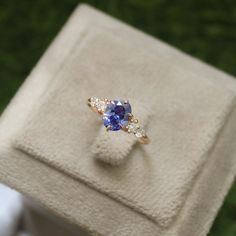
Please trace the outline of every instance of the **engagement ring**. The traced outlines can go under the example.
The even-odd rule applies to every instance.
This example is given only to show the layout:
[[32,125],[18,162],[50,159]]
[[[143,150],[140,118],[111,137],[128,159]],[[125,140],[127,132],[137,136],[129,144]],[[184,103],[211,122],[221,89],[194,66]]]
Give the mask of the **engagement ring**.
[[131,106],[128,100],[116,100],[102,99],[94,97],[92,97],[88,99],[88,106],[96,113],[102,116],[103,123],[106,128],[107,131],[117,131],[122,130],[131,134],[134,134],[138,139],[140,143],[145,144],[149,144],[150,140],[146,134],[146,133],[142,126],[140,125],[138,120],[133,116]]

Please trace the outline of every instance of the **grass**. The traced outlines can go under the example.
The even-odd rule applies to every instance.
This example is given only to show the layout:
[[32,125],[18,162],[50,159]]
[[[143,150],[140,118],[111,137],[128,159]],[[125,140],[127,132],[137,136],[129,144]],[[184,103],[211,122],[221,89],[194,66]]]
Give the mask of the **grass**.
[[[236,3],[234,0],[164,0],[109,0],[105,1],[97,0],[87,0],[86,2],[132,25],[181,49],[186,52],[231,74],[236,76]],[[10,99],[28,74],[78,3],[76,0],[37,0],[33,1],[27,0],[16,1],[12,0],[1,0],[0,5],[0,27],[1,31],[0,44],[0,113],[5,108]],[[236,236],[236,184],[234,184],[221,209],[209,234],[211,236]]]

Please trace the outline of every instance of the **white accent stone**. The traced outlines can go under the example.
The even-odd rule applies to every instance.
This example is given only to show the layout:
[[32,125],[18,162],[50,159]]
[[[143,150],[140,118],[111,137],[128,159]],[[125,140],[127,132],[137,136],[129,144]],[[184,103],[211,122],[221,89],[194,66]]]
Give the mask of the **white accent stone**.
[[127,125],[128,132],[131,133],[135,134],[140,127],[139,124],[135,123],[131,123]]
[[106,107],[107,105],[104,99],[100,99],[96,97],[92,97],[91,100],[91,106],[92,106],[96,108],[97,108],[98,111],[105,112]]
[[140,128],[140,130],[139,128],[135,134],[137,138],[140,138],[146,136],[146,134],[144,130],[145,129]]
[[126,127],[128,130],[128,132],[133,134],[138,138],[142,138],[140,137],[146,136],[146,134],[143,128],[137,123],[131,123]]

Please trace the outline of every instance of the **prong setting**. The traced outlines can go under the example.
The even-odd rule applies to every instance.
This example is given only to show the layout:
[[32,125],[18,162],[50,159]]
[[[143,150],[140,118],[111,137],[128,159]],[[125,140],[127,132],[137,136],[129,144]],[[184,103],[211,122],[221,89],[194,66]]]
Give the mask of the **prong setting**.
[[111,126],[107,126],[106,129],[107,132],[111,130]]

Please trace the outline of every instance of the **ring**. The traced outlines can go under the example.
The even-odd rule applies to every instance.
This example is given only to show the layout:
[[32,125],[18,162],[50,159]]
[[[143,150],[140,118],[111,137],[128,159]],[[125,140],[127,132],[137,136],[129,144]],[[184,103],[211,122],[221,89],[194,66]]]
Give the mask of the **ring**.
[[101,99],[96,97],[92,97],[88,99],[88,106],[97,114],[102,116],[103,123],[106,128],[107,131],[115,131],[122,130],[128,133],[133,134],[137,137],[139,142],[143,144],[148,144],[150,141],[145,131],[139,123],[139,121],[133,116],[131,106],[128,100],[117,100]]

